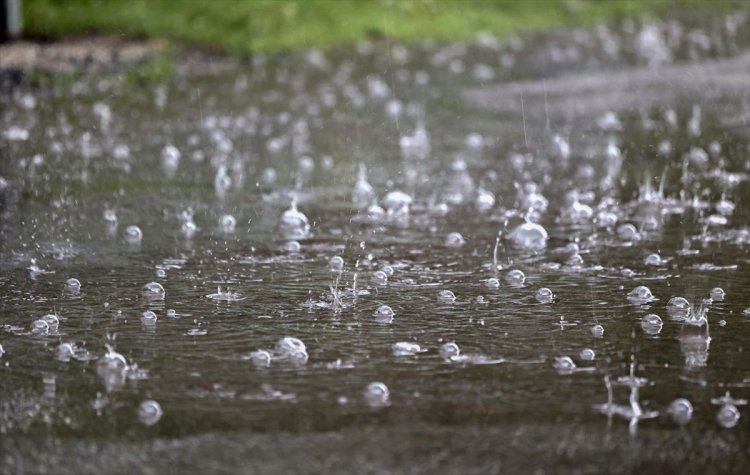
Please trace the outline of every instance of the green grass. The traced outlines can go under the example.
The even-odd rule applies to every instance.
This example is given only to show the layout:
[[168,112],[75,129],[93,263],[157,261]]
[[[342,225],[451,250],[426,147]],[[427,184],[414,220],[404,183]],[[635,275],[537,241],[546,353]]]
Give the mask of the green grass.
[[677,9],[682,10],[700,8],[713,11],[741,4],[743,0],[24,0],[25,33],[32,37],[56,37],[72,34],[106,33],[132,37],[163,38],[185,44],[241,54],[256,51],[279,51],[311,46],[322,47],[352,43],[368,38],[389,38],[405,41],[426,39],[447,40],[471,39],[482,30],[500,36],[527,31],[558,27],[583,26],[620,17],[649,15],[664,16]]

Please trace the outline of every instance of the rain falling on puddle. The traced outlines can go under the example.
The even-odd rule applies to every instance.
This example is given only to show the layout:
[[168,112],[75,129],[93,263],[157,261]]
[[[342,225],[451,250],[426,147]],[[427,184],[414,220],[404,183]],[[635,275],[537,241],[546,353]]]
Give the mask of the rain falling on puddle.
[[[509,472],[597,466],[604,451],[612,461],[609,473],[629,472],[649,460],[683,461],[689,453],[723,460],[728,471],[747,464],[750,364],[745,347],[750,336],[750,133],[750,23],[746,14],[730,14],[701,22],[632,23],[504,40],[484,35],[466,45],[365,43],[355,48],[180,64],[174,79],[155,88],[130,85],[113,75],[89,75],[41,88],[19,89],[0,97],[0,428],[8,452],[0,463],[6,471],[32,470],[59,459],[62,472],[79,473],[85,454],[96,453],[89,467],[127,471],[141,463],[166,470],[171,459],[188,468],[205,456],[232,457],[249,447],[261,448],[258,472],[286,471],[296,463],[324,469],[357,450],[382,472],[393,449],[427,465],[421,447],[452,441],[447,473],[462,473],[462,462],[491,469],[497,454]],[[170,444],[175,455],[159,460],[160,444]]]

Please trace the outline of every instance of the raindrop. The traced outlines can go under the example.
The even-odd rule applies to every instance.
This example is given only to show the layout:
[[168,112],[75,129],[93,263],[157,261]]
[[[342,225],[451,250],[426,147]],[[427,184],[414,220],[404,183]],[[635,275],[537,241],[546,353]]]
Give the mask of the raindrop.
[[579,356],[583,361],[593,361],[595,358],[595,352],[593,349],[589,348],[585,348],[580,351]]
[[456,298],[455,294],[451,291],[446,289],[442,290],[438,293],[438,301],[445,303],[451,303],[455,302]]
[[692,419],[693,407],[690,401],[684,398],[678,398],[671,402],[667,410],[667,412],[670,416],[673,422],[681,426],[686,425]]
[[505,279],[510,285],[516,287],[520,287],[524,285],[526,277],[524,273],[521,270],[515,269],[510,271],[506,274]]
[[398,342],[392,345],[392,349],[394,356],[412,356],[416,354],[424,351],[421,346],[415,343],[407,342]]
[[444,244],[448,247],[458,248],[463,246],[466,242],[464,238],[460,233],[456,232],[451,232],[446,236]]
[[389,389],[383,382],[371,382],[366,388],[364,392],[364,398],[368,405],[372,407],[380,407],[388,405],[389,401]]
[[737,425],[741,416],[739,411],[737,407],[731,404],[724,404],[719,410],[716,417],[719,424],[722,428],[732,428]]
[[156,282],[150,282],[143,286],[142,292],[144,296],[150,299],[156,300],[160,300],[164,299],[165,295],[165,291],[162,285]]
[[543,304],[552,303],[554,300],[554,293],[548,288],[544,287],[539,289],[536,293],[535,297],[538,302]]
[[710,297],[712,301],[720,302],[725,300],[725,293],[723,289],[718,287],[717,288],[713,288],[710,293]]
[[645,286],[636,286],[632,291],[628,293],[627,297],[632,303],[639,304],[643,304],[651,302],[657,299],[652,295],[652,294],[649,288]]
[[387,284],[388,280],[388,276],[387,275],[384,271],[380,270],[373,272],[371,279],[372,283],[379,286],[383,286]]
[[387,305],[381,305],[375,313],[375,317],[378,322],[385,323],[391,323],[393,320],[395,314],[391,307]]
[[135,225],[131,225],[126,228],[124,235],[127,242],[132,244],[136,244],[141,242],[143,237],[143,233],[139,227]]
[[145,400],[140,405],[138,411],[138,418],[140,422],[147,426],[155,425],[161,418],[163,414],[162,409],[159,403],[153,400]]
[[237,222],[235,217],[229,214],[224,214],[219,219],[218,226],[222,233],[229,234],[234,233]]
[[340,272],[343,270],[344,264],[344,260],[342,257],[338,256],[333,256],[329,261],[329,269],[334,272]]
[[490,278],[485,282],[485,286],[490,289],[497,289],[500,287],[500,283],[498,279],[496,278]]
[[650,335],[657,335],[662,329],[663,324],[662,320],[658,315],[654,314],[648,314],[643,317],[641,321],[641,326],[644,332]]
[[450,360],[459,356],[460,354],[460,349],[458,345],[454,342],[447,342],[449,343],[444,343],[441,347],[439,352],[441,357],[446,360]]

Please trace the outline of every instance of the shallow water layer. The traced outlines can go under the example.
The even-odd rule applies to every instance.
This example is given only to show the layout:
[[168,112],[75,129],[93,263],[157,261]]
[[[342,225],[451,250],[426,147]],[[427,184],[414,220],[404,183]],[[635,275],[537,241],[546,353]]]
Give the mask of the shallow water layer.
[[[157,471],[476,473],[519,471],[586,472],[743,471],[748,467],[748,422],[717,422],[718,410],[731,406],[744,413],[742,398],[750,396],[750,367],[744,346],[750,331],[749,263],[750,81],[721,81],[697,95],[680,68],[708,75],[743,65],[748,53],[747,14],[742,12],[710,20],[638,24],[501,41],[485,35],[469,46],[364,44],[355,49],[238,61],[184,61],[173,81],[141,87],[114,75],[86,77],[2,98],[0,165],[0,346],[0,425],[3,471],[83,473]],[[660,94],[663,83],[646,80],[627,83],[649,101],[598,101],[609,76],[615,90],[625,77],[649,77],[667,69],[675,82],[669,94]],[[668,408],[676,398],[688,398],[694,411],[684,427]],[[538,223],[547,236],[518,237],[522,224]],[[669,304],[678,295],[693,307],[687,313]],[[581,80],[596,75],[595,95]]]

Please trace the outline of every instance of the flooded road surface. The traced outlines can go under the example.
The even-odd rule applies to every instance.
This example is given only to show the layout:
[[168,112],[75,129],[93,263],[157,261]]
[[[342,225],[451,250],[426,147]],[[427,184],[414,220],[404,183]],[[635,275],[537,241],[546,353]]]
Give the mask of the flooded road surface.
[[624,25],[501,40],[482,33],[471,45],[365,43],[353,48],[238,60],[186,58],[168,82],[114,74],[61,78],[43,88],[20,89],[0,100],[0,425],[3,473],[742,473],[750,467],[750,432],[745,399],[750,398],[750,360],[745,347],[750,336],[750,159],[750,94],[748,12],[707,19]]

